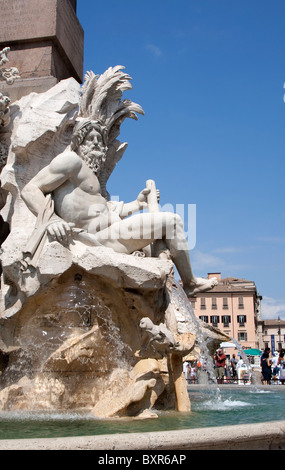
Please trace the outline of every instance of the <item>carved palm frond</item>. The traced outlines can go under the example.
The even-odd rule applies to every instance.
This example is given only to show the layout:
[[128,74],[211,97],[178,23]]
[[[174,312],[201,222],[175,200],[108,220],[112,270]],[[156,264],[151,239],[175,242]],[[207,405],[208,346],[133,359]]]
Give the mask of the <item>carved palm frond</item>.
[[108,196],[106,185],[108,179],[116,164],[122,157],[127,145],[116,140],[120,133],[120,129],[121,125],[126,118],[138,119],[137,114],[145,114],[141,106],[127,99],[122,100],[123,93],[128,90],[132,90],[131,78],[124,70],[123,66],[117,66],[108,68],[102,75],[96,75],[91,71],[86,73],[83,85],[81,91],[81,96],[79,104],[79,113],[78,117],[92,121],[99,121],[103,129],[107,148],[106,160],[104,166],[101,170],[100,181],[104,195]]
[[120,127],[125,118],[137,119],[136,113],[144,114],[143,110],[138,104],[134,103],[130,100],[122,100],[123,92],[133,88],[130,82],[131,78],[127,73],[122,72],[123,66],[109,67],[102,75],[96,75],[92,72],[86,72],[84,84],[82,88],[79,106],[79,116],[85,118],[100,121],[106,130],[107,138],[109,144],[119,135]]
[[94,96],[95,91],[97,84],[97,79],[100,75],[96,75],[91,71],[86,73],[84,79],[84,83],[81,90],[81,96],[79,104],[79,115],[82,117],[86,118],[90,116],[90,112],[89,108]]

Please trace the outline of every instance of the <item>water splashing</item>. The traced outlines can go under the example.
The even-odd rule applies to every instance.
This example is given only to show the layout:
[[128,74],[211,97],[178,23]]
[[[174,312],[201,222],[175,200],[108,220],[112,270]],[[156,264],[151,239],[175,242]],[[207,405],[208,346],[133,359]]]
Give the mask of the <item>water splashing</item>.
[[[87,405],[92,407],[94,400],[92,392],[99,394],[105,380],[112,368],[129,369],[128,357],[130,348],[122,339],[120,325],[111,310],[95,292],[87,289],[83,280],[79,287],[71,282],[48,303],[39,302],[32,316],[28,310],[22,315],[20,327],[15,336],[15,352],[1,376],[1,387],[12,396],[14,387],[19,395],[22,408],[31,410],[71,408],[78,404],[79,408]],[[7,407],[18,409],[17,400],[7,397]]]
[[[172,284],[172,296],[173,302],[176,308],[181,315],[184,316],[184,321],[188,326],[189,331],[193,332],[196,336],[196,344],[200,351],[200,357],[203,358],[203,366],[206,368],[208,381],[208,385],[214,384],[214,388],[217,400],[221,399],[220,395],[220,391],[215,373],[214,368],[213,360],[209,352],[206,340],[206,335],[203,331],[200,324],[199,320],[196,316],[194,312],[193,308],[189,300],[184,291],[178,282],[174,279]],[[178,316],[178,327],[180,318]]]
[[231,340],[235,345],[247,369],[249,376],[249,383],[251,383],[251,385],[256,386],[258,382],[254,371],[252,368],[252,366],[242,346],[238,341],[233,338]]

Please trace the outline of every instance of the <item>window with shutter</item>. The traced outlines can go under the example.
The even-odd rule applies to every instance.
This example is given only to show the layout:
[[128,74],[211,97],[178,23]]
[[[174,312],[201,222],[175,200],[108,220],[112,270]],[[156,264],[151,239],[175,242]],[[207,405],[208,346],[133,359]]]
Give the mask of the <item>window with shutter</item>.
[[243,297],[239,297],[238,300],[238,307],[239,309],[243,309],[244,307],[244,302]]
[[210,318],[212,325],[216,327],[218,325],[219,321],[219,316],[215,315],[211,316]]
[[228,299],[229,298],[225,297],[223,299],[223,309],[228,309]]
[[246,322],[246,315],[238,315],[237,318],[239,325],[240,326],[244,326],[244,325]]
[[222,316],[222,322],[224,325],[224,327],[228,327],[230,322],[231,322],[231,317],[229,315],[226,315]]

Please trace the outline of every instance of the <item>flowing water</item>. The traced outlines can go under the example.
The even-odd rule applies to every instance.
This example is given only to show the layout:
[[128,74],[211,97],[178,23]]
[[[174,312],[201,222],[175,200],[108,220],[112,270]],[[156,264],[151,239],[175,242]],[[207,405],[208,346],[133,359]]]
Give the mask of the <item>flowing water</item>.
[[249,360],[242,346],[238,341],[233,338],[230,341],[234,343],[238,351],[240,356],[243,361],[245,366],[246,366],[249,376],[249,382],[254,386],[258,383],[255,373]]
[[181,313],[187,326],[187,331],[190,331],[196,335],[196,345],[200,351],[200,359],[203,364],[203,369],[206,373],[205,380],[206,378],[206,385],[212,384],[212,395],[216,400],[220,400],[220,391],[215,374],[213,359],[210,354],[207,344],[206,332],[204,333],[199,320],[195,314],[193,308],[180,284],[175,279],[173,280],[172,297],[172,302],[176,307],[177,311]]
[[217,398],[211,386],[203,388],[192,386],[189,390],[192,407],[191,413],[181,413],[162,411],[157,411],[159,418],[142,420],[137,419],[97,420],[87,412],[73,412],[63,413],[55,412],[51,413],[47,412],[0,412],[0,439],[42,438],[57,437],[84,436],[107,434],[176,430],[242,424],[255,423],[285,419],[284,401],[285,395],[285,386],[274,387],[270,391],[270,386],[258,389],[249,387],[235,387],[225,386],[220,391],[220,397]]

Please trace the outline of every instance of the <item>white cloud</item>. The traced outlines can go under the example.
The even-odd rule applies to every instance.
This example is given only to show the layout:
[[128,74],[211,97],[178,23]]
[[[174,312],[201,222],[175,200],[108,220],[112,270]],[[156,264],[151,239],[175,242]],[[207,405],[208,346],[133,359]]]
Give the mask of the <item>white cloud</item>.
[[230,246],[228,247],[218,248],[214,250],[213,249],[213,253],[226,253],[224,254],[230,253],[228,254],[234,253],[238,253],[243,251],[243,249],[236,247]]
[[258,237],[257,239],[260,241],[272,243],[285,243],[285,237],[269,236],[267,237]]
[[268,319],[278,319],[279,316],[281,320],[285,320],[285,300],[281,300],[281,301],[274,299],[273,298],[264,296],[261,305],[262,318],[263,320]]
[[220,272],[224,277],[228,276],[241,277],[245,277],[245,273],[249,271],[252,267],[250,264],[233,262],[233,260],[229,260],[225,259],[221,256],[218,256],[214,253],[221,253],[221,255],[225,255],[228,253],[235,253],[232,251],[220,251],[216,250],[211,253],[215,254],[205,253],[200,251],[196,249],[190,252],[191,262],[194,273],[200,276],[202,275],[202,271],[205,274],[213,272]]
[[223,260],[217,256],[211,255],[213,254],[204,253],[198,250],[194,250],[193,252],[190,252],[191,260],[191,262],[194,272],[197,271],[202,272],[200,271],[211,272],[212,269],[215,272],[220,272],[222,267],[224,266],[224,260]]
[[161,49],[157,46],[153,44],[151,44],[150,43],[146,45],[146,49],[150,51],[155,57],[158,57],[162,55],[162,53]]

